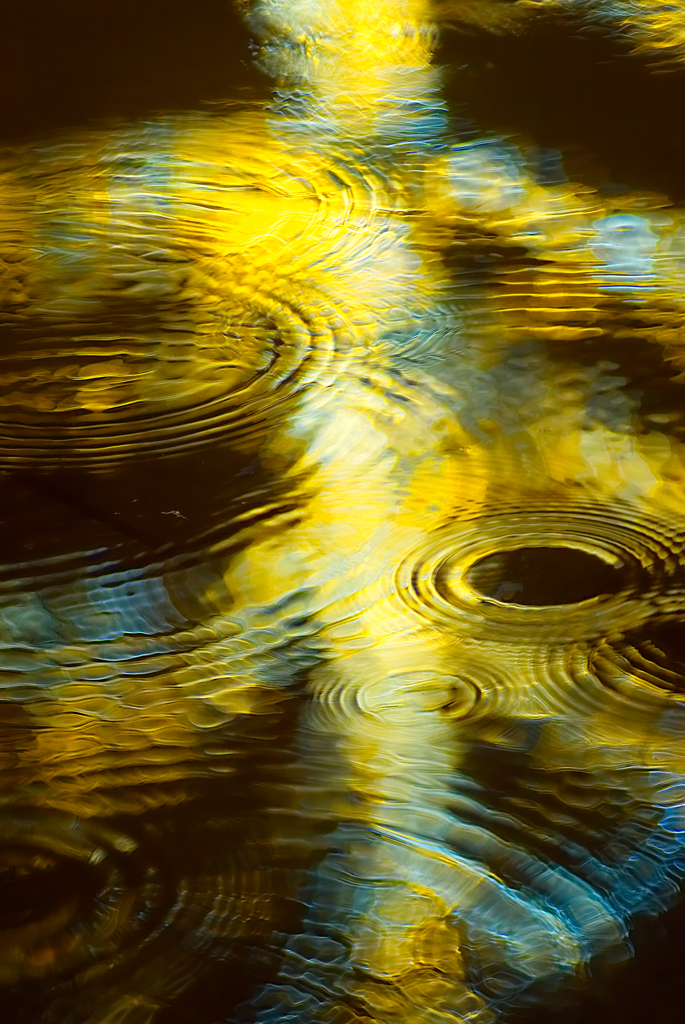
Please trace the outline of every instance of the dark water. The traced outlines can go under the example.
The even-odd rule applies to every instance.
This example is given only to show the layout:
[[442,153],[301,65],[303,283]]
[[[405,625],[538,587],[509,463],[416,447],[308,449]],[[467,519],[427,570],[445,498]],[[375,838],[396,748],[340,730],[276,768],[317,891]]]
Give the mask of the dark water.
[[0,3],[3,156],[0,185],[0,1008],[8,1024],[448,1024],[634,1022],[680,1013],[685,863],[685,425],[683,421],[683,66],[678,5],[660,19],[646,7],[444,3],[440,5],[297,2],[125,3]]

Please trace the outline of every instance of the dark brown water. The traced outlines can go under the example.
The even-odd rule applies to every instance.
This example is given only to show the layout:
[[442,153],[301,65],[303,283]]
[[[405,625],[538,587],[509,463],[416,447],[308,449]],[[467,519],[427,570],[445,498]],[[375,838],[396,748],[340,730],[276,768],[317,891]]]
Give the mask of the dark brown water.
[[231,4],[19,2],[0,2],[0,133],[0,654],[0,1015],[10,1024],[448,1024],[636,1022],[680,1013],[685,861],[685,442],[682,329],[685,270],[683,67],[676,32],[665,49],[656,27],[599,5],[512,25],[520,5],[441,5],[434,36],[419,4],[346,5],[344,16],[325,3]]

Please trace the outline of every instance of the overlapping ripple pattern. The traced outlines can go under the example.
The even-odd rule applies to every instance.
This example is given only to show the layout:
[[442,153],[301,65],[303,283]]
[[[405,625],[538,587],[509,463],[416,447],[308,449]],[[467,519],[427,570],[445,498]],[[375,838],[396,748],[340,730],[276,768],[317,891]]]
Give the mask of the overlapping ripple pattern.
[[[0,166],[0,1013],[13,1024],[491,1024],[534,1007],[554,1009],[598,969],[630,960],[633,923],[675,907],[685,872],[685,427],[682,407],[685,215],[664,196],[638,189],[599,189],[540,174],[541,151],[529,140],[479,131],[447,108],[432,57],[440,19],[512,32],[532,5],[384,0],[373,10],[355,0],[257,0],[244,8],[262,67],[277,80],[274,100],[54,136],[7,152]],[[564,5],[635,37],[639,49],[680,59],[679,37],[653,29],[647,5]]]

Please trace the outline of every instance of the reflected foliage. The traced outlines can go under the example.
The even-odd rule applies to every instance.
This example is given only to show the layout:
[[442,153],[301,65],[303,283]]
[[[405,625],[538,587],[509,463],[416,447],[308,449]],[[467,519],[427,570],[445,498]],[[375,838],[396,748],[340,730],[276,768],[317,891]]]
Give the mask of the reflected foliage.
[[0,977],[7,1020],[48,1024],[488,1024],[576,998],[592,973],[629,960],[634,927],[675,907],[685,870],[685,435],[682,403],[685,212],[665,194],[568,180],[563,157],[525,136],[480,130],[446,103],[434,54],[441,24],[503,34],[525,32],[529,19],[578,19],[630,37],[637,51],[679,61],[679,13],[642,4],[462,3],[258,0],[240,5],[261,66],[276,82],[273,99],[64,133],[7,150],[0,166],[0,700]]

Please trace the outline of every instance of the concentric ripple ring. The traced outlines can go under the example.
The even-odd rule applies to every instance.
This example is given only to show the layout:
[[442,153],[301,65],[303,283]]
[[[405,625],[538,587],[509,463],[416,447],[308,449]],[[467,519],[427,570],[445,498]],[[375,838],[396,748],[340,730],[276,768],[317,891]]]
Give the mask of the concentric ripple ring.
[[[586,640],[614,631],[635,627],[659,612],[682,603],[685,586],[683,535],[675,524],[644,519],[633,509],[619,505],[569,504],[562,508],[542,507],[528,511],[494,512],[455,523],[433,534],[403,561],[396,573],[395,585],[403,600],[424,619],[477,640],[562,643]],[[572,565],[574,556],[580,565],[579,581],[569,601],[568,579],[561,578],[556,584],[559,600],[554,600],[555,579],[548,580],[546,597],[538,603],[527,598],[517,600],[518,583],[506,579],[507,570],[527,561],[544,566],[546,558],[553,567]],[[497,571],[506,575],[498,585]]]
[[[158,902],[163,885],[159,870],[148,864],[143,872],[137,861],[138,841],[104,824],[74,819],[69,816],[27,810],[3,815],[0,825],[0,866],[5,877],[0,883],[6,887],[0,934],[0,982],[6,985],[91,967],[131,943],[138,945],[159,914]],[[36,890],[49,893],[50,897],[33,906]],[[26,879],[26,899],[22,899],[22,881]],[[43,885],[37,881],[43,875]]]
[[[301,159],[275,136],[269,137],[263,118],[248,113],[241,117],[156,122],[137,129],[62,141],[0,161],[0,210],[13,208],[17,231],[0,241],[0,465],[94,465],[147,454],[166,455],[260,430],[269,412],[313,383],[325,384],[340,370],[336,356],[378,332],[376,318],[369,308],[367,262],[375,251],[374,215],[393,216],[380,197],[381,184],[340,159]],[[347,255],[346,281],[337,280]]]

